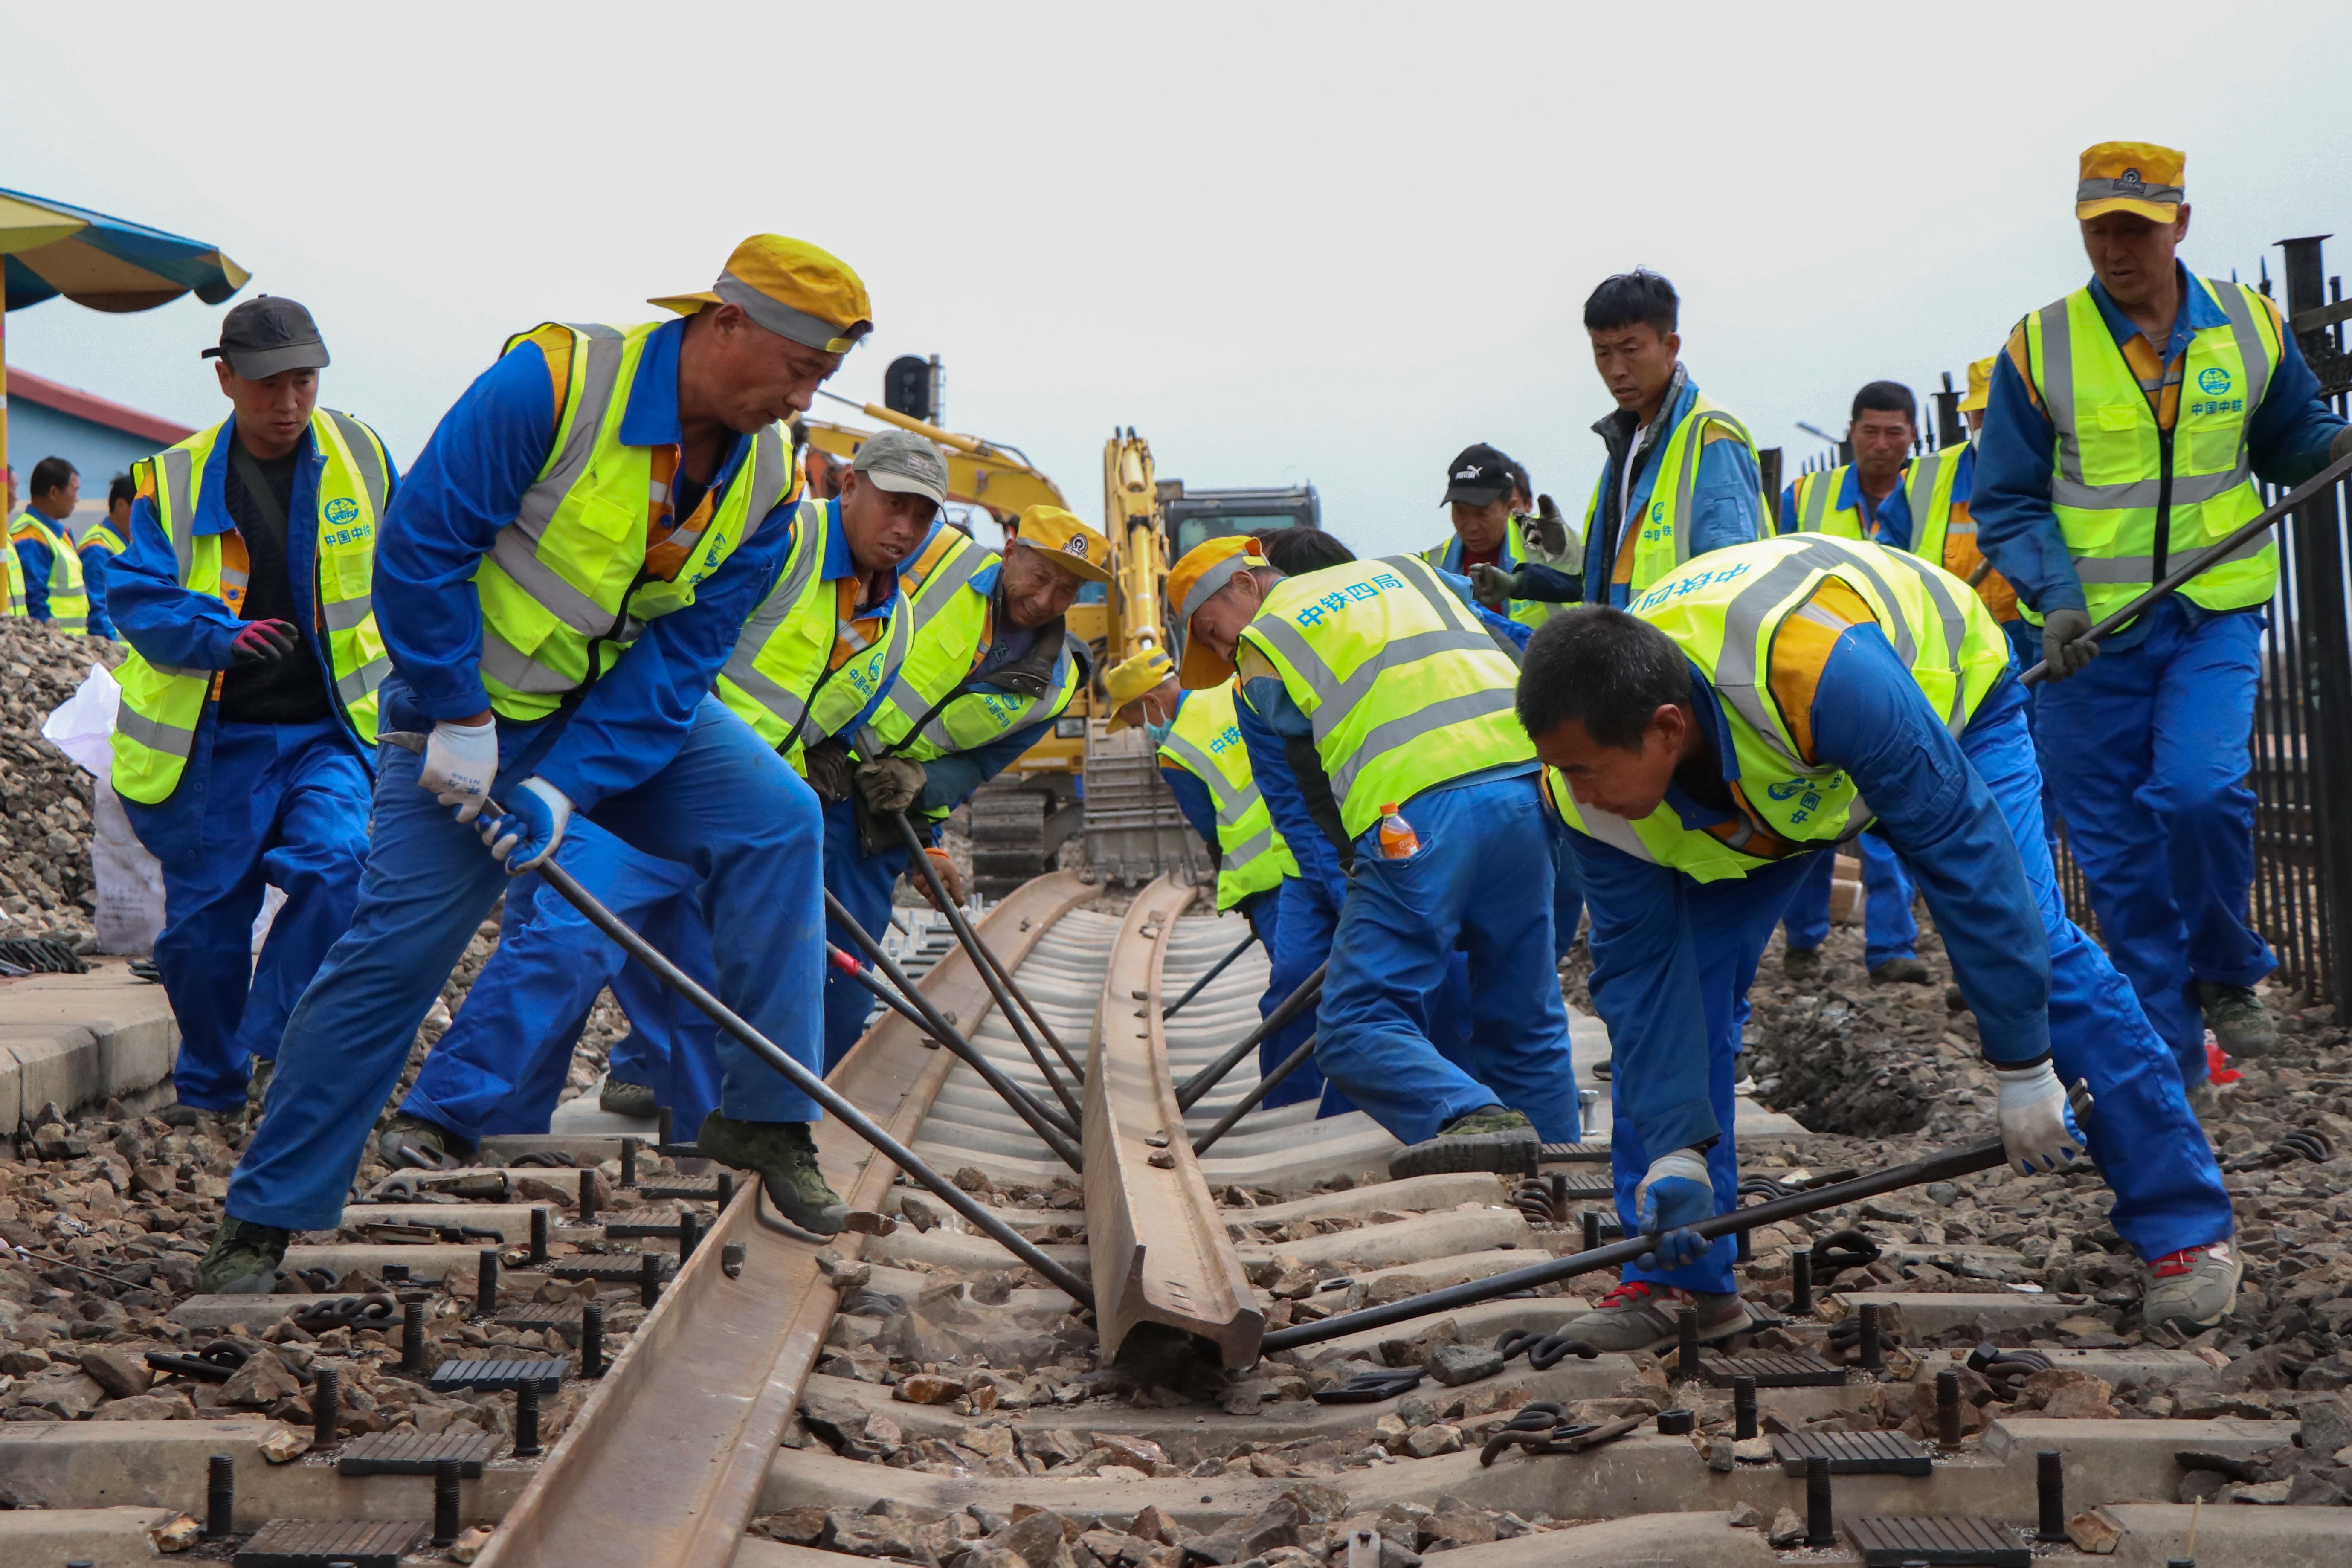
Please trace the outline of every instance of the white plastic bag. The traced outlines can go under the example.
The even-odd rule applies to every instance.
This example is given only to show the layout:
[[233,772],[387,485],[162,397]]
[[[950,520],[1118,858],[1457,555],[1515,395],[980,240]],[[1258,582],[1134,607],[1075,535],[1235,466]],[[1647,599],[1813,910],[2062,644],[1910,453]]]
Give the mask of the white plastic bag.
[[111,739],[121,690],[106,667],[95,664],[74,695],[47,715],[42,729],[43,736],[100,781],[110,780]]
[[164,919],[164,897],[160,864],[137,839],[110,781],[111,737],[121,697],[120,686],[105,667],[95,664],[74,695],[47,716],[42,735],[94,776],[91,856],[96,900],[93,922],[100,952],[118,954],[150,955]]

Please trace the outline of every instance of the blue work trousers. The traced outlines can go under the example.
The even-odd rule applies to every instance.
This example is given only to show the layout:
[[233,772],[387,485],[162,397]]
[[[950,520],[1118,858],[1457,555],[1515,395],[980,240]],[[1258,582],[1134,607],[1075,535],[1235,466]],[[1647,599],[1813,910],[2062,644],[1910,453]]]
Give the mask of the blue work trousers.
[[[2042,780],[2042,797],[2044,841],[2054,864],[2059,853],[2062,817],[2056,795],[2051,786],[2052,764],[2042,743],[2037,717],[2042,692],[2048,688],[2045,681],[2024,688],[2028,721]],[[2014,669],[2020,677],[2042,659],[2041,627],[2021,618],[2000,623],[2005,636],[2011,645]]]
[[[2050,1033],[2053,1070],[2065,1084],[2086,1079],[2097,1107],[2084,1129],[2090,1152],[2115,1196],[2110,1222],[2142,1260],[2226,1238],[2233,1230],[2231,1204],[2207,1140],[2190,1110],[2173,1059],[2106,954],[2067,919],[2043,837],[2039,770],[2024,716],[2014,709],[1963,732],[1961,748],[2007,820],[2051,945]],[[1716,1020],[1728,1020],[1789,892],[1779,866],[1762,876],[1691,887],[1692,938],[1701,957],[1712,1043],[1709,1086],[1723,1134],[1708,1156],[1719,1210],[1728,1211],[1737,1202],[1730,1097],[1736,1042]],[[1733,1290],[1733,1242],[1727,1237],[1696,1266],[1664,1273],[1629,1268],[1623,1274],[1707,1291]],[[1620,1216],[1631,1227],[1639,1222],[1632,1199],[1650,1159],[1627,1119],[1618,1118],[1613,1152]]]
[[[1316,879],[1286,876],[1270,896],[1275,910],[1268,944],[1269,981],[1258,1008],[1262,1019],[1267,1016],[1328,959],[1339,916],[1338,906]],[[1318,1118],[1353,1108],[1334,1091],[1327,1097],[1324,1078],[1312,1058],[1268,1092],[1262,1103],[1269,1108],[1328,1098]],[[1317,1030],[1319,1001],[1261,1040],[1258,1056],[1261,1079],[1268,1076]],[[1329,1101],[1340,1101],[1337,1110]]]
[[[1341,910],[1322,1000],[1317,1060],[1326,1077],[1398,1139],[1410,1144],[1433,1136],[1448,1121],[1496,1102],[1525,1112],[1547,1142],[1573,1142],[1578,1134],[1577,1100],[1552,929],[1554,837],[1530,774],[1423,792],[1400,808],[1420,841],[1418,853],[1400,860],[1381,857],[1377,826],[1358,838],[1356,868]],[[1449,1051],[1443,1048],[1453,966],[1457,947],[1467,961],[1467,1038]]]
[[[1913,907],[1916,890],[1896,853],[1876,833],[1865,833],[1857,840],[1863,870],[1866,968],[1874,969],[1893,960],[1916,957],[1917,927]],[[1787,944],[1791,950],[1819,949],[1830,931],[1835,855],[1823,852],[1813,857],[1807,875],[1784,912]]]
[[[876,856],[860,850],[853,801],[845,800],[824,805],[824,885],[869,936],[881,942],[890,919],[897,879],[908,868],[908,853],[903,845],[893,845]],[[824,984],[824,1067],[828,1073],[855,1047],[877,1004],[873,993],[851,975],[827,964]],[[868,959],[845,929],[827,917],[826,940],[864,964]]]
[[[609,984],[632,1022],[633,1033],[610,1054],[613,1077],[654,1088],[658,1102],[672,1107],[674,1134],[689,1139],[719,1098],[715,1027],[700,1011],[680,1002],[690,1019],[673,1012],[667,988],[530,872],[508,884],[499,944],[449,1028],[431,1051],[401,1110],[476,1142],[489,1135],[545,1132],[568,1076],[574,1048],[598,994]],[[706,986],[715,978],[691,871],[682,864],[640,853],[589,822],[568,830],[556,861],[613,912]]]
[[1581,923],[1584,904],[1581,869],[1566,832],[1556,835],[1554,857],[1553,925],[1556,958],[1564,961],[1574,944]]
[[2252,612],[2200,616],[2175,598],[2150,611],[2148,633],[2132,647],[2102,655],[2069,679],[2041,686],[2036,721],[2075,860],[2083,869],[2104,941],[2191,1086],[2206,1079],[2205,1024],[2191,990],[2196,981],[2249,987],[2276,967],[2270,948],[2246,923],[2253,866],[2254,792],[2248,786],[2249,744],[2264,616]]
[[[252,1058],[273,1059],[291,1010],[331,948],[351,923],[368,845],[369,769],[336,720],[298,724],[214,722],[209,771],[202,797],[148,805],[124,799],[125,816],[162,864],[166,921],[155,942],[154,957],[182,1036],[173,1075],[179,1102],[214,1111],[243,1103]],[[251,951],[251,930],[268,885],[286,894],[257,962]]]
[[[388,746],[380,758],[371,847],[351,929],[336,944],[289,1022],[268,1110],[231,1182],[226,1211],[238,1220],[299,1230],[333,1226],[377,1114],[394,1087],[420,1021],[508,879],[472,826],[461,825],[417,784],[422,757]],[[720,998],[779,1047],[814,1071],[821,1061],[820,819],[815,797],[772,750],[715,700],[705,698],[678,752],[643,784],[604,801],[588,816],[641,851],[686,865],[704,887]],[[723,1106],[730,1117],[760,1121],[813,1121],[817,1106],[732,1039],[722,1042]],[[534,726],[500,726],[501,763],[509,763],[530,742]],[[397,712],[406,692],[391,683],[389,711]]]

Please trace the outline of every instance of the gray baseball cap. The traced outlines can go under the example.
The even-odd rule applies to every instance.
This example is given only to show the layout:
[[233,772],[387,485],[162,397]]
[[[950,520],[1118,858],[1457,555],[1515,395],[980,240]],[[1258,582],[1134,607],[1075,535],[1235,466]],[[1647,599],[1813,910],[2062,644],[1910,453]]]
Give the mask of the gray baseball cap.
[[878,433],[862,443],[850,464],[853,470],[866,476],[878,488],[894,492],[916,495],[943,505],[947,499],[948,467],[937,445],[915,432],[893,427]]
[[219,346],[203,351],[201,358],[221,357],[238,376],[257,381],[293,369],[320,369],[331,363],[314,321],[305,307],[289,298],[263,295],[238,304],[223,318]]

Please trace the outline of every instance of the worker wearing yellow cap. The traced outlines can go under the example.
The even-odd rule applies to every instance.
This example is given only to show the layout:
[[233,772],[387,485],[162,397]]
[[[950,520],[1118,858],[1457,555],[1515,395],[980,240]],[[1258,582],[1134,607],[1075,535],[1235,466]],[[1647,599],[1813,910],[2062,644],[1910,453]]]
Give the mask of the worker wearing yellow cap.
[[[1405,554],[1286,578],[1245,540],[1220,539],[1195,547],[1171,571],[1167,593],[1185,640],[1181,683],[1201,691],[1237,676],[1236,718],[1261,793],[1302,871],[1333,891],[1340,910],[1319,1009],[1315,1061],[1328,1080],[1407,1146],[1391,1159],[1392,1174],[1533,1169],[1541,1142],[1572,1141],[1579,1131],[1566,1016],[1554,968],[1552,889],[1555,834],[1538,796],[1533,747],[1511,713],[1524,627],[1479,605],[1468,582]],[[1458,947],[1468,965],[1467,1039],[1446,1050],[1446,979]]]
[[[803,410],[871,323],[866,286],[845,264],[807,242],[763,234],[737,246],[710,289],[656,300],[680,319],[625,326],[543,325],[518,335],[442,419],[385,519],[374,561],[373,607],[394,668],[379,692],[383,738],[356,913],[289,1020],[263,1120],[231,1183],[225,1218],[197,1274],[200,1289],[268,1291],[292,1231],[333,1226],[373,1122],[405,1064],[415,1030],[508,880],[551,855],[575,811],[638,849],[704,870],[719,997],[785,1050],[814,1068],[821,973],[818,803],[781,756],[709,690],[789,550],[795,472],[783,420]],[[759,1173],[775,1206],[804,1228],[837,1231],[845,1211],[816,1166],[813,1102],[730,1041],[720,1101],[697,1138],[705,1154]]]
[[2250,543],[2120,629],[2094,642],[2085,634],[2191,554],[2262,512],[2262,483],[2293,485],[2352,447],[2273,300],[2250,286],[2192,275],[2175,256],[2190,226],[2182,152],[2145,142],[2108,142],[2082,153],[2074,209],[2094,277],[2082,288],[2026,317],[2012,332],[1991,381],[1973,502],[1981,545],[2017,590],[2051,668],[2036,717],[2055,793],[2105,939],[2193,1088],[2206,1079],[2205,1027],[2230,1050],[2256,1055],[2274,1042],[2274,1028],[2252,988],[2275,964],[2265,942],[2247,926],[2255,797],[2243,780],[2265,616],[2278,579],[2275,540]]

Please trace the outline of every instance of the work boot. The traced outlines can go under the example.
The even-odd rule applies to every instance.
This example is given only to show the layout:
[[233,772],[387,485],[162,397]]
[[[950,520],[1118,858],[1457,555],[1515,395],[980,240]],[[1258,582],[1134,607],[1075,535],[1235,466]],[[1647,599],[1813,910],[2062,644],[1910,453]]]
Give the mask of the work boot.
[[2173,1253],[2147,1263],[2142,1313],[2143,1324],[2165,1324],[2191,1334],[2217,1325],[2234,1308],[2243,1267],[2232,1242],[2225,1240]]
[[292,1234],[286,1229],[244,1222],[224,1215],[219,1223],[214,1241],[194,1272],[194,1290],[200,1294],[268,1295],[273,1289]]
[[253,1058],[247,1093],[247,1105],[249,1115],[256,1120],[266,1106],[268,1089],[274,1077],[274,1058]]
[[1868,976],[1874,984],[1927,984],[1931,983],[1930,972],[1925,963],[1914,956],[1889,960],[1869,970]]
[[1602,1352],[1627,1353],[1650,1351],[1675,1344],[1678,1341],[1680,1310],[1686,1306],[1697,1308],[1699,1338],[1703,1341],[1719,1339],[1745,1331],[1751,1323],[1746,1307],[1737,1292],[1703,1293],[1643,1280],[1629,1280],[1604,1295],[1595,1309],[1567,1321],[1556,1332]]
[[599,1092],[599,1108],[605,1113],[635,1121],[654,1121],[657,1118],[658,1107],[656,1090],[650,1086],[618,1079],[607,1074]]
[[379,1156],[394,1170],[417,1169],[434,1171],[457,1170],[474,1163],[477,1147],[444,1128],[406,1113],[395,1113],[376,1142]]
[[1501,1173],[1535,1173],[1539,1161],[1541,1140],[1528,1117],[1498,1104],[1490,1104],[1459,1117],[1444,1127],[1437,1137],[1406,1148],[1391,1157],[1390,1168],[1392,1180],[1442,1173],[1489,1172]]
[[820,1170],[811,1125],[804,1122],[762,1122],[733,1120],[714,1110],[708,1113],[696,1141],[700,1156],[759,1175],[768,1196],[787,1221],[816,1235],[830,1237],[844,1229],[848,1212],[847,1205],[829,1187]]
[[2275,1046],[2277,1037],[2273,1021],[2252,988],[2200,981],[2196,983],[2196,994],[2207,1023],[2223,1049],[2231,1056],[2251,1058],[2265,1055]]
[[1807,980],[1818,977],[1822,971],[1823,963],[1819,948],[1790,948],[1784,950],[1781,966],[1785,977],[1793,980]]

